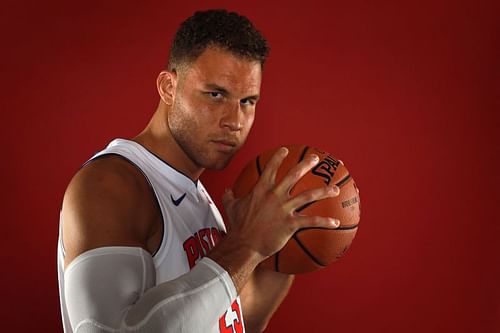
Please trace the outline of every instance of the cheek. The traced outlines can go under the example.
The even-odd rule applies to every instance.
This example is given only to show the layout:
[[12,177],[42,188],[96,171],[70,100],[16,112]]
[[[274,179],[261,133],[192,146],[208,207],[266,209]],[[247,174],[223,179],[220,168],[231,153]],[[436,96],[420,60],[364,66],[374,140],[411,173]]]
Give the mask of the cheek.
[[189,127],[190,129],[194,129],[207,123],[206,116],[210,114],[203,105],[192,98],[179,98],[177,103],[174,105],[175,111],[173,116],[182,122],[184,127]]
[[197,96],[189,96],[191,98],[184,100],[185,110],[188,111],[190,120],[194,122],[203,126],[208,125],[211,120],[216,117],[216,112],[201,98]]

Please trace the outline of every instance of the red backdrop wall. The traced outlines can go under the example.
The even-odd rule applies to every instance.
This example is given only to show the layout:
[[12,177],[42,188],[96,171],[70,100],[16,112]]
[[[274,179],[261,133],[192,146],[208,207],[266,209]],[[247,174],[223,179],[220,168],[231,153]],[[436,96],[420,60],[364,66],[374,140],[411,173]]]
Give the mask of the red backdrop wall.
[[326,149],[346,163],[361,189],[362,217],[359,232],[346,257],[320,272],[297,277],[296,284],[268,327],[269,332],[500,332],[499,215],[493,210],[499,205],[499,129],[500,94],[499,7],[496,1],[310,1],[304,2],[234,1],[168,1],[2,2],[0,14],[1,54],[1,139],[3,143],[1,168],[3,225],[1,236],[2,276],[2,330],[10,332],[61,332],[56,273],[56,244],[60,204],[67,183],[81,163],[115,137],[130,137],[143,128],[157,105],[155,78],[166,62],[169,43],[178,24],[196,9],[223,7],[238,11],[251,18],[267,37],[273,50],[265,71],[256,124],[245,148],[224,172],[204,174],[203,181],[218,202],[224,188],[232,183],[241,167],[256,154],[267,148],[289,143],[304,143]]

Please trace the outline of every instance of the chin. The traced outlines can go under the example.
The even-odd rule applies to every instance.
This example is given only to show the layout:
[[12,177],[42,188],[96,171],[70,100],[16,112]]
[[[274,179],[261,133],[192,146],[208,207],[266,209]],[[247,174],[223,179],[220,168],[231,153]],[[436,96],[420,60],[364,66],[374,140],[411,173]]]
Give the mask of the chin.
[[204,167],[205,169],[214,170],[220,170],[224,169],[228,165],[232,159],[233,156],[231,155],[232,156],[227,156],[224,158],[220,158],[218,159],[205,164]]
[[218,162],[213,164],[209,167],[206,168],[212,170],[217,170],[217,171],[225,169],[226,167],[230,162],[230,160],[226,160],[228,161]]

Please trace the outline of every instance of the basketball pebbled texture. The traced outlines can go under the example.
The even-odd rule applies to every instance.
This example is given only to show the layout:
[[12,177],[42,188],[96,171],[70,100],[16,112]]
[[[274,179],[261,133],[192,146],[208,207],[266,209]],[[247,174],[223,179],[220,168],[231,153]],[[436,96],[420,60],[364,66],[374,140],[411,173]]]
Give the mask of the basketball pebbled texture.
[[[315,227],[299,229],[281,250],[260,264],[265,267],[279,272],[292,274],[312,272],[323,268],[342,257],[349,247],[357,231],[360,218],[360,203],[359,192],[354,181],[344,164],[326,152],[319,149],[303,145],[287,145],[289,153],[278,170],[276,178],[276,185],[280,182],[290,169],[310,154],[317,154],[320,159],[319,163],[300,179],[290,191],[290,195],[294,196],[306,190],[332,184],[338,185],[340,193],[337,197],[311,202],[295,211],[303,215],[333,217],[340,220],[339,228],[333,229]],[[240,198],[245,196],[253,189],[266,165],[278,148],[264,152],[258,156],[244,167],[234,184],[233,189],[235,197]]]

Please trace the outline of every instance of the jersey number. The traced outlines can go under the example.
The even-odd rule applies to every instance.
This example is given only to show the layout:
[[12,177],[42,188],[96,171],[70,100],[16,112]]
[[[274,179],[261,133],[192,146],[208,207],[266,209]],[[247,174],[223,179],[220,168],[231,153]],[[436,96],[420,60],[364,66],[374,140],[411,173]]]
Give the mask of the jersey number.
[[[231,306],[231,313],[229,313],[229,309],[219,320],[219,328],[221,333],[244,333],[243,325],[241,317],[241,313],[239,304],[236,299]],[[228,327],[226,321],[226,317],[233,318],[235,314],[236,316]]]

